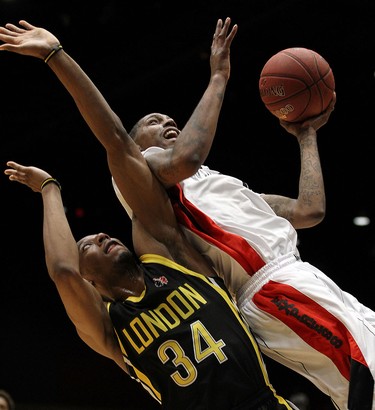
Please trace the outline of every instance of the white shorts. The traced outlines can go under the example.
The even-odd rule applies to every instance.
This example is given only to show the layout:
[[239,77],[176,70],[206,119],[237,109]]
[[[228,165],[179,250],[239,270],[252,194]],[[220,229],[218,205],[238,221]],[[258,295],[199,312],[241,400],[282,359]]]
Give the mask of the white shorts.
[[374,385],[375,371],[375,312],[361,304],[356,298],[341,289],[321,271],[308,263],[301,261],[291,253],[268,264],[258,271],[236,294],[238,306],[253,330],[262,351],[265,355],[295,371],[308,379],[331,398],[338,409],[362,410],[369,409],[375,410]]

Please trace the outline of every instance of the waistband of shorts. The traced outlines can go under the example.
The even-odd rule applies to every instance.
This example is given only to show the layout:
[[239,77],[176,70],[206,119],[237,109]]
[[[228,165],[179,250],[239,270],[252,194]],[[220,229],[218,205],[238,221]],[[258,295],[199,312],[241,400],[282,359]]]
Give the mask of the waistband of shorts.
[[260,269],[253,275],[249,279],[243,286],[239,288],[236,294],[237,303],[240,305],[244,300],[252,297],[264,284],[270,280],[274,272],[284,267],[301,260],[298,254],[291,252],[275,259],[268,263]]

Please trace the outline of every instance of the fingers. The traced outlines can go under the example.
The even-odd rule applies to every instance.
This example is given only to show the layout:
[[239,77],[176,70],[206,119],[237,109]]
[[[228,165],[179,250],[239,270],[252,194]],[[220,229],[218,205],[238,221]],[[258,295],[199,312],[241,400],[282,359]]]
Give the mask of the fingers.
[[2,36],[2,41],[13,42],[15,37],[19,34],[4,27],[0,27],[0,33]]
[[329,106],[330,109],[333,110],[335,106],[336,102],[336,94],[337,93],[333,92],[333,96]]
[[19,24],[22,26],[27,30],[35,29],[36,27],[29,23],[25,20],[21,20],[20,19]]
[[22,33],[28,30],[30,30],[35,28],[37,28],[24,20],[20,20],[19,23],[19,24],[21,27],[14,25],[16,24],[9,23],[5,24],[6,29],[7,29],[10,31],[18,33]]
[[4,27],[0,27],[0,33],[4,36],[8,36],[9,38],[3,40],[10,41],[12,40],[12,38],[16,37],[20,34],[22,34],[29,30],[36,28],[22,19],[19,24],[25,28],[19,27],[11,23],[7,23]]
[[233,26],[228,36],[228,32],[231,22],[231,18],[227,17],[225,20],[224,25],[222,19],[218,19],[215,31],[213,38],[212,46],[216,46],[223,45],[228,48],[229,48],[235,35],[236,35],[238,29],[238,25],[236,24]]
[[13,161],[8,161],[7,164],[10,168],[7,169],[3,172],[8,176],[10,181],[15,181],[25,185],[32,189],[35,192],[41,192],[42,188],[41,187],[42,182],[47,178],[51,178],[51,175],[42,169],[31,166],[24,166],[17,163]]
[[0,40],[4,42],[5,43],[1,45],[1,49],[11,51],[13,48],[13,46],[17,45],[18,41],[18,36],[24,32],[26,31],[22,29],[20,29],[14,25],[9,23],[4,27],[0,27]]
[[214,35],[213,36],[214,39],[218,36],[222,28],[223,23],[221,19],[218,19]]
[[5,171],[5,173],[9,178],[10,181],[14,181],[25,184],[25,175],[18,172],[18,171],[11,169],[9,169]]
[[9,23],[8,22],[5,26],[9,31],[17,33],[21,33],[25,31],[25,30],[13,24]]
[[7,164],[7,166],[11,167],[15,169],[19,169],[24,168],[23,166],[13,161],[8,161]]
[[233,27],[228,36],[227,35],[231,23],[231,19],[232,18],[228,17],[225,20],[224,25],[222,19],[218,19],[215,32],[213,38],[213,40],[225,39],[226,46],[230,46],[231,43],[238,29],[238,25],[236,23]]
[[17,181],[22,182],[25,178],[25,172],[23,172],[24,167],[17,163],[13,161],[8,161],[6,165],[12,168],[10,168],[5,170],[4,173],[10,177],[8,178],[12,181]]
[[238,29],[238,25],[236,23],[232,28],[231,32],[229,34],[226,39],[226,44],[227,42],[228,46],[232,43],[232,41],[236,34]]
[[223,23],[221,19],[218,20],[215,33],[214,38],[221,37],[225,37],[228,31],[229,26],[231,22],[231,18],[227,17],[223,26]]

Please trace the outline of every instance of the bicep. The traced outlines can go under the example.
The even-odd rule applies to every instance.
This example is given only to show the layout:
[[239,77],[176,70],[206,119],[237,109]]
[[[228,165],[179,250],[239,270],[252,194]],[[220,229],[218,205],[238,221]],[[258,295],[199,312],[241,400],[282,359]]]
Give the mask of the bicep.
[[295,207],[297,200],[288,197],[277,195],[261,195],[262,197],[272,209],[278,216],[286,219],[293,225],[293,221],[295,217]]

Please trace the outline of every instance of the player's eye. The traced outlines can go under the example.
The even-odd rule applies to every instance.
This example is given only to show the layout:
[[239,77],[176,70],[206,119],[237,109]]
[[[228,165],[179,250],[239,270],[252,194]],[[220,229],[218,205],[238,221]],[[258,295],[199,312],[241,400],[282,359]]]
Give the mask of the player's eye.
[[86,243],[84,244],[83,244],[81,248],[82,252],[85,252],[91,245],[91,243]]

